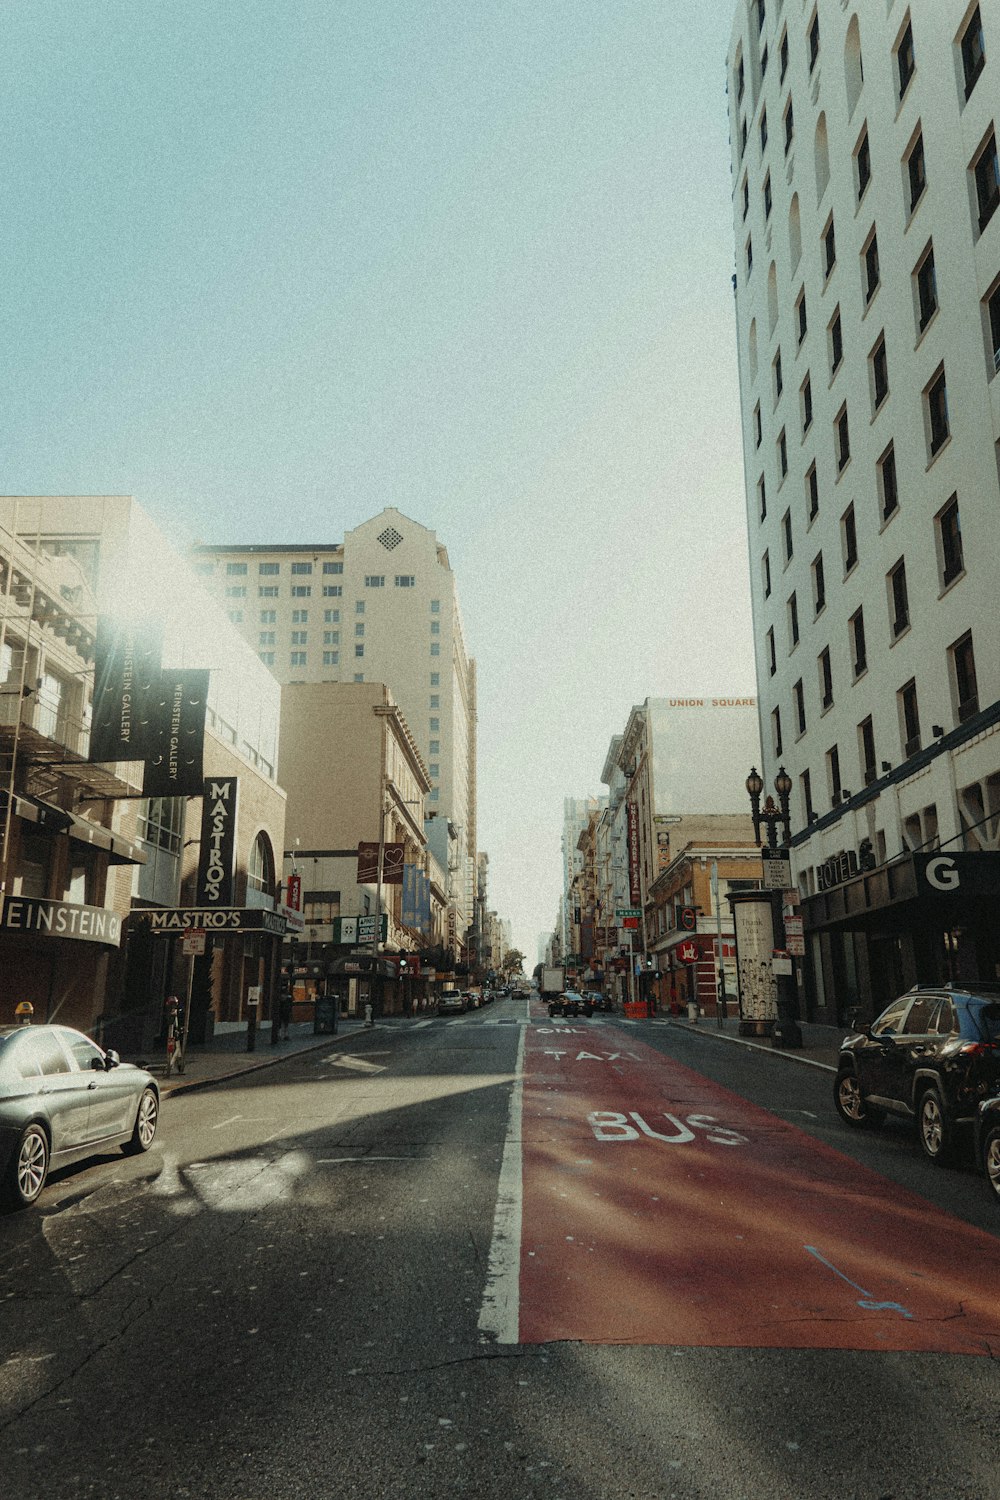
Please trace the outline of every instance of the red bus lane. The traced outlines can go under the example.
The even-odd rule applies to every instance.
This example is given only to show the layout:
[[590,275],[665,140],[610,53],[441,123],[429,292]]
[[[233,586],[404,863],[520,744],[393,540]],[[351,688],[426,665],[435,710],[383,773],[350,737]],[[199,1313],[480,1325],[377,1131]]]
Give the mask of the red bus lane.
[[923,1351],[985,1355],[1000,1354],[997,1241],[640,1042],[617,1026],[529,1027],[524,1060],[519,1341],[526,1344],[563,1340],[605,1343]]

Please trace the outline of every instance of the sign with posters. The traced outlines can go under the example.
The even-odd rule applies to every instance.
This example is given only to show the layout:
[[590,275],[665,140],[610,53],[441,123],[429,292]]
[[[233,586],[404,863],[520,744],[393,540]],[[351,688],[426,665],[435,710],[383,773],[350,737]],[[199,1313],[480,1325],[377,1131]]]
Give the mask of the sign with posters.
[[657,851],[657,871],[661,873],[669,867],[671,861],[670,846],[670,834],[665,830],[658,828],[656,833]]
[[162,625],[155,621],[128,623],[100,615],[96,625],[94,684],[89,760],[96,763],[124,760],[145,761],[149,740],[149,728],[158,697],[162,646]]
[[754,1022],[773,1020],[777,1014],[777,987],[772,967],[773,939],[772,911],[769,897],[762,892],[759,900],[733,901],[734,926],[737,951],[737,970],[741,1017]]
[[803,923],[802,916],[788,915],[784,918],[785,936],[785,948],[790,955],[801,957],[805,954]]
[[196,888],[196,903],[214,906],[231,906],[235,899],[236,848],[236,830],[239,780],[235,777],[209,777],[204,780],[199,860]]
[[143,796],[150,797],[196,796],[202,794],[203,772],[203,754],[209,671],[200,669],[162,670],[159,678],[157,695],[149,725],[143,777]]

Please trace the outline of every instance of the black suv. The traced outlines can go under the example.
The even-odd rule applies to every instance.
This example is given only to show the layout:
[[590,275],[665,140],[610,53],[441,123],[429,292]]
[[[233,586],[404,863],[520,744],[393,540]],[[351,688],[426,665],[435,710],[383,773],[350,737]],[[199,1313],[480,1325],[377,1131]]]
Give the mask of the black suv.
[[893,1003],[863,1031],[845,1037],[841,1045],[834,1096],[840,1118],[853,1127],[878,1126],[888,1113],[916,1120],[921,1149],[933,1161],[944,1162],[953,1154],[958,1129],[973,1123],[981,1100],[1000,1092],[1000,986],[947,986],[933,988],[917,987]]

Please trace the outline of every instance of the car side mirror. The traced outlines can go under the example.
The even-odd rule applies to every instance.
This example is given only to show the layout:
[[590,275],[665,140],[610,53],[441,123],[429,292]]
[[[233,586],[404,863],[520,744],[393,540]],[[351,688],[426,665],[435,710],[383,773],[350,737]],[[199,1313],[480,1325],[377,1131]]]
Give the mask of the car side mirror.
[[91,1058],[90,1067],[92,1071],[105,1071],[105,1059],[101,1057],[95,1056]]
[[113,1048],[105,1053],[104,1065],[106,1070],[110,1070],[120,1065],[120,1056]]

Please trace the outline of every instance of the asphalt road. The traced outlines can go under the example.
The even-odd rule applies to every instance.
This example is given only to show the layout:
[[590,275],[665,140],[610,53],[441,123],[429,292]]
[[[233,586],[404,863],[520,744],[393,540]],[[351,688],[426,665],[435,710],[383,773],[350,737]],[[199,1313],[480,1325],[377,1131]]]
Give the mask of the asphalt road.
[[[505,1342],[481,1327],[497,1265],[494,1224],[521,1141],[508,1130],[526,1007],[513,999],[462,1019],[392,1025],[230,1083],[167,1100],[153,1152],[70,1169],[51,1179],[35,1212],[0,1219],[0,1492],[20,1500],[132,1497],[352,1497],[537,1496],[587,1500],[996,1500],[997,1361],[992,1357],[819,1348],[588,1342],[572,1334],[544,1343]],[[642,1047],[801,1129],[798,1161],[807,1164],[812,1142],[882,1176],[886,1211],[912,1218],[915,1192],[945,1228],[1000,1248],[1000,1220],[970,1171],[943,1172],[922,1161],[906,1131],[850,1136],[832,1113],[830,1075],[672,1028],[644,1027]],[[629,1049],[637,1029],[596,1020],[588,1030],[596,1054]],[[563,1115],[573,1115],[573,1081],[560,1084]],[[581,1084],[581,1120],[592,1107],[592,1083]],[[534,1168],[525,1156],[525,1206]],[[539,1230],[528,1214],[523,1243]]]

